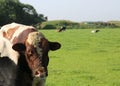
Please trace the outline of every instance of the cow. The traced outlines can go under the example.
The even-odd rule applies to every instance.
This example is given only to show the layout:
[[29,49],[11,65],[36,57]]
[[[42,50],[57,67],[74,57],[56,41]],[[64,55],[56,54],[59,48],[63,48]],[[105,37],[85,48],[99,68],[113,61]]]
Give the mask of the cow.
[[[49,62],[48,52],[51,50],[54,51],[60,49],[61,45],[59,42],[51,42],[51,41],[49,41],[48,39],[46,39],[46,37],[40,32],[38,30],[36,30],[37,29],[31,26],[23,25],[23,24],[18,24],[18,23],[11,23],[11,24],[8,24],[1,27],[1,30],[0,31],[2,32],[3,36],[5,38],[10,41],[11,44],[12,44],[12,49],[16,51],[19,53],[20,57],[22,60],[18,61],[18,64],[20,62],[20,64],[19,65],[21,65],[21,70],[23,70],[23,71],[19,71],[18,73],[20,73],[20,74],[18,74],[18,76],[17,77],[20,77],[19,75],[22,73],[24,74],[25,73],[25,78],[31,79],[29,81],[31,81],[32,82],[34,78],[38,78],[39,80],[38,81],[40,81],[41,83],[40,83],[41,85],[40,86],[44,86],[46,78],[48,76],[48,70],[47,67]],[[28,67],[25,67],[25,68],[28,68],[28,70],[31,70],[31,72],[29,71],[24,72],[24,69],[23,68],[24,68],[24,66],[26,65],[26,66],[28,66]],[[24,82],[24,80],[22,80],[22,78],[18,79],[17,82],[21,82],[21,83]],[[25,65],[21,64],[22,62],[26,62],[26,64]],[[25,86],[31,86],[31,83],[29,82],[28,83],[30,83],[30,85],[25,85]],[[19,86],[23,86],[23,85],[19,85]],[[23,66],[23,67],[22,67]],[[42,82],[41,81],[42,81]]]
[[101,30],[92,30],[91,33],[96,33],[100,31]]
[[59,30],[58,28],[58,32],[61,32],[66,30],[66,26],[62,26]]

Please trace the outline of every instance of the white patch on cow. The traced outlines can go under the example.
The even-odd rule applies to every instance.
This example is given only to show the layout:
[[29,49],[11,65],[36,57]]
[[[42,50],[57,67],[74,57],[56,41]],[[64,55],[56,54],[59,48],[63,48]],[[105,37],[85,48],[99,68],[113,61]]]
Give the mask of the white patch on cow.
[[8,24],[1,27],[1,31],[2,30],[6,32],[7,31],[11,28],[19,27],[21,25],[16,23],[10,23],[12,24]]
[[3,37],[2,38],[1,32],[0,30],[0,57],[8,56],[6,57],[9,57],[16,65],[18,62],[19,54],[17,52],[12,49],[12,45],[8,40]]
[[33,32],[29,34],[27,40],[28,43],[34,46],[37,50],[37,52],[40,56],[41,58],[42,56],[42,48],[39,47],[39,44],[41,40],[41,38],[44,38],[44,35],[42,33],[38,32]]
[[3,32],[4,31],[0,30],[0,39],[2,37],[3,39]]
[[15,23],[10,23],[12,24],[8,24],[1,27],[1,31],[2,30],[6,32],[10,29],[18,27],[16,28],[22,28],[26,29],[31,28],[35,28],[33,26],[29,26],[21,24]]

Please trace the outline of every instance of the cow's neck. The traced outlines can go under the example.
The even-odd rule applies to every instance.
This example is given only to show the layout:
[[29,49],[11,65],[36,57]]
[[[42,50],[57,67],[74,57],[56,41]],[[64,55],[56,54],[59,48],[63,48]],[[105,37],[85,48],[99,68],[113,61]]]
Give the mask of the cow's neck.
[[[16,86],[32,86],[32,83],[33,79],[31,70],[30,70],[26,61],[26,59],[24,55],[22,54],[20,54],[20,57],[18,61],[18,69],[17,73]],[[19,83],[19,84],[18,85],[18,83]]]

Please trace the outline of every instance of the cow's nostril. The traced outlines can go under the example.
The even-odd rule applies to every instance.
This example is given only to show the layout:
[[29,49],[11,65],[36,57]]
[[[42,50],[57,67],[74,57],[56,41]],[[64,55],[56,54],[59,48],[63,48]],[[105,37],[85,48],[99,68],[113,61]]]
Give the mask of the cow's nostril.
[[37,71],[36,70],[35,75],[38,75],[39,73],[39,71]]
[[35,77],[45,77],[46,73],[45,72],[44,67],[39,67],[35,72]]

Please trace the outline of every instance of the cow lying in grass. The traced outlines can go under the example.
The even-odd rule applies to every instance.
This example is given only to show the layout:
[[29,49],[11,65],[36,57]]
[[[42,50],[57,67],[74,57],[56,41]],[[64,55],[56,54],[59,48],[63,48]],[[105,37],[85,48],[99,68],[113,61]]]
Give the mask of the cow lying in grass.
[[[12,42],[12,49],[18,52],[20,56],[21,59],[19,60],[18,61],[19,66],[20,70],[18,72],[17,79],[16,83],[20,83],[20,82],[22,83],[16,86],[31,86],[33,79],[34,78],[32,77],[40,79],[38,81],[39,85],[40,84],[39,86],[44,86],[46,78],[46,77],[48,74],[47,65],[48,67],[49,59],[48,54],[49,50],[53,50],[52,51],[59,49],[61,47],[60,43],[56,42],[51,42],[47,40],[43,34],[37,31],[34,27],[30,26],[23,25],[21,24],[14,23],[6,25],[2,27],[1,28],[1,33],[2,33],[4,38],[10,41],[11,44]],[[29,82],[25,84],[21,84],[24,83],[25,79],[22,78],[24,77],[29,80]],[[24,74],[21,78],[18,77],[22,76],[19,74]],[[26,69],[28,70],[25,70]],[[42,83],[39,83],[40,82]]]
[[59,30],[58,28],[58,32],[61,32],[66,30],[66,26],[62,26]]
[[92,30],[91,33],[96,33],[100,31],[101,30]]

